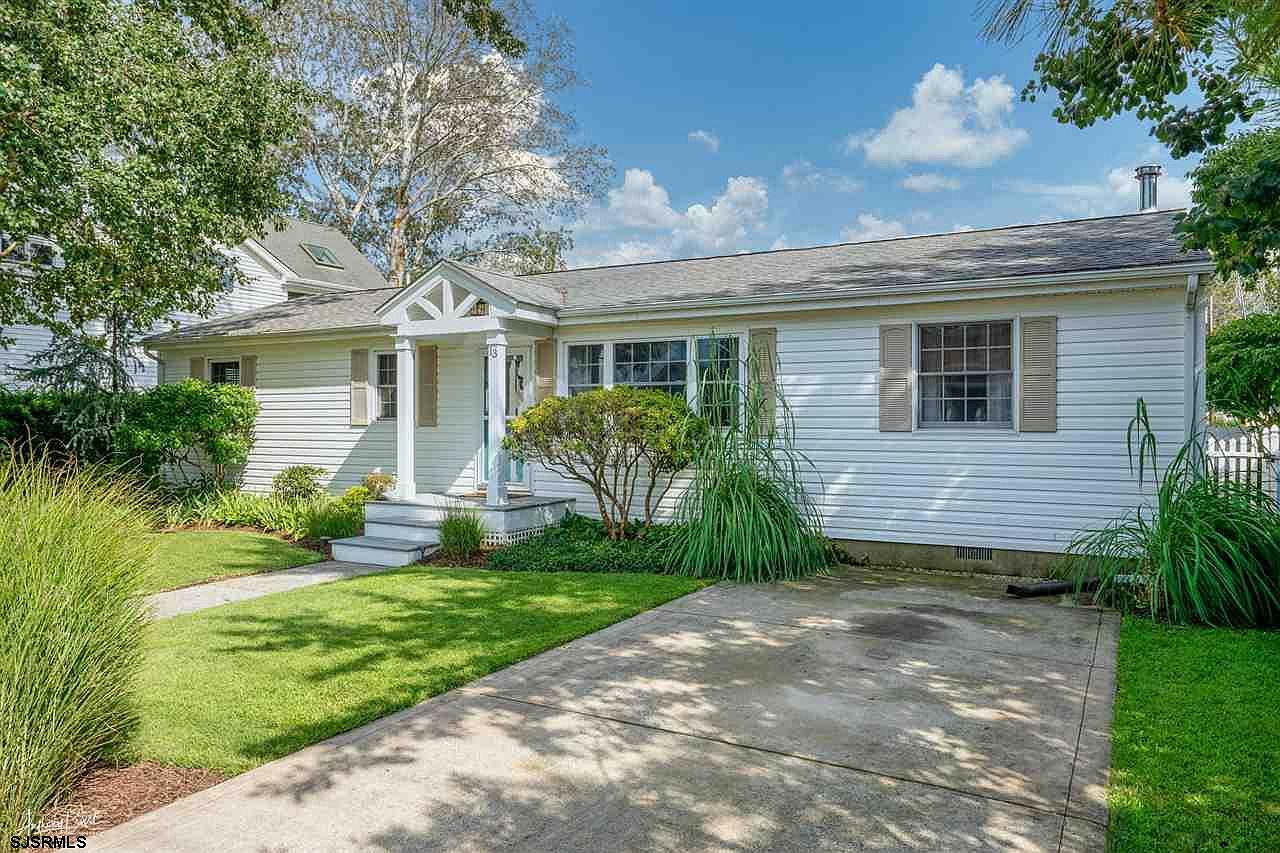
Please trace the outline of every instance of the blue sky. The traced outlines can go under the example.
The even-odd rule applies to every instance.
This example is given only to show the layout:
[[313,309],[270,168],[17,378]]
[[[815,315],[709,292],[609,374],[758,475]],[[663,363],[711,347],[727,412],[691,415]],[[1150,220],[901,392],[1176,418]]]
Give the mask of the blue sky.
[[589,0],[541,0],[538,11],[563,18],[573,31],[578,71],[586,84],[563,98],[580,123],[580,139],[605,146],[617,171],[608,198],[576,223],[573,265],[627,262],[818,244],[1128,212],[1136,208],[1137,192],[1131,169],[1142,162],[1162,163],[1161,208],[1185,205],[1187,161],[1172,162],[1139,121],[1126,116],[1082,130],[1057,124],[1051,114],[1054,98],[1022,104],[1017,95],[1031,74],[1036,44],[991,45],[980,38],[974,2],[829,3],[593,2]]

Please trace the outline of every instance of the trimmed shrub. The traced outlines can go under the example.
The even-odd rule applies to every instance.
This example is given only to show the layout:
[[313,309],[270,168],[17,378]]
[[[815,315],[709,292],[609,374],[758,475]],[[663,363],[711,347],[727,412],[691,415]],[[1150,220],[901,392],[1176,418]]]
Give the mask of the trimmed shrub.
[[144,491],[114,473],[90,468],[54,467],[46,457],[22,458],[9,453],[0,459],[0,834],[7,836],[28,833],[44,807],[70,786],[90,764],[125,741],[136,723],[132,694],[142,652],[142,636],[147,616],[138,594],[154,540],[149,535],[151,508]]
[[469,558],[478,554],[487,531],[483,520],[475,510],[459,504],[450,504],[446,509],[444,518],[440,526],[440,543],[442,552],[448,557],[459,559]]
[[513,571],[573,571],[598,572],[671,573],[670,546],[678,531],[673,526],[656,524],[643,531],[636,527],[629,531],[630,538],[614,540],[609,537],[601,521],[578,515],[568,515],[561,523],[523,542],[497,549],[488,556],[487,565],[491,569]]
[[[71,403],[68,394],[48,392],[20,391],[0,388],[0,442],[37,454],[62,459],[72,455],[72,438],[59,414]],[[90,454],[90,461],[103,461],[109,454],[109,448],[100,448],[99,452]]]
[[227,482],[229,470],[245,464],[253,443],[253,430],[259,408],[253,389],[228,384],[211,384],[193,378],[174,384],[160,385],[132,396],[115,436],[116,451],[121,457],[136,461],[145,473],[156,474],[166,465],[185,476],[210,476],[220,484]]
[[290,501],[313,500],[322,494],[323,490],[317,479],[328,474],[325,469],[312,465],[296,465],[284,468],[272,480],[273,496],[281,500]]

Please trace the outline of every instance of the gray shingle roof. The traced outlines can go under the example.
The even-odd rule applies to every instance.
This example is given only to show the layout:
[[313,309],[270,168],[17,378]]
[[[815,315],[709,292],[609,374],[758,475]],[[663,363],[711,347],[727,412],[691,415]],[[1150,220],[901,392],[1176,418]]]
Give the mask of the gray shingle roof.
[[[386,278],[341,232],[328,226],[288,217],[284,230],[277,231],[269,225],[260,242],[273,256],[300,277],[326,282],[350,289],[372,289],[386,286]],[[330,248],[342,265],[341,269],[317,264],[302,247],[301,243],[314,243]]]
[[[1148,267],[1210,260],[1205,253],[1183,253],[1173,230],[1173,211],[809,248],[573,270],[518,277],[460,264],[469,273],[523,302],[561,309],[593,309],[660,306],[716,298],[790,296],[862,295],[945,282],[1011,278],[1025,275]],[[352,329],[379,325],[376,310],[398,292],[398,288],[383,288],[310,296],[151,337],[147,342],[160,343],[219,336],[238,337],[250,335]]]
[[265,334],[276,334],[365,328],[380,325],[376,309],[399,289],[384,287],[376,289],[345,291],[300,297],[261,308],[151,336],[144,339],[148,343],[170,343],[214,337],[242,337]]
[[526,277],[566,291],[566,307],[574,310],[659,305],[723,297],[756,297],[838,293],[855,295],[942,282],[1157,265],[1209,260],[1205,253],[1183,254],[1173,230],[1174,211],[1168,211],[1034,225],[717,257],[570,270]]
[[565,306],[563,294],[560,290],[529,277],[518,277],[455,261],[449,262],[497,290],[510,296],[518,301],[538,306],[558,309]]

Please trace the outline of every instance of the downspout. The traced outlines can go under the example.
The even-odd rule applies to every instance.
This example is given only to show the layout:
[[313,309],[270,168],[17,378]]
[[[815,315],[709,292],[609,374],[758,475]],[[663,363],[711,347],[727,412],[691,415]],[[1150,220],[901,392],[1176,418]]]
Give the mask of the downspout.
[[1198,435],[1202,427],[1207,428],[1206,409],[1203,394],[1203,373],[1200,369],[1200,361],[1203,350],[1204,333],[1203,324],[1199,322],[1198,302],[1200,289],[1198,272],[1187,275],[1185,298],[1184,344],[1184,439],[1189,440]]

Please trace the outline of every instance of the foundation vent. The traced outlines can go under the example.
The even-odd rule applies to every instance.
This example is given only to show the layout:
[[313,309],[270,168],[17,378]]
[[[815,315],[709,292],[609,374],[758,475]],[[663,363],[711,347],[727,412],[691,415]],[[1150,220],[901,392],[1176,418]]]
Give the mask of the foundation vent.
[[954,546],[954,558],[964,560],[988,561],[993,561],[993,553],[991,547],[958,546]]

